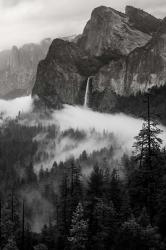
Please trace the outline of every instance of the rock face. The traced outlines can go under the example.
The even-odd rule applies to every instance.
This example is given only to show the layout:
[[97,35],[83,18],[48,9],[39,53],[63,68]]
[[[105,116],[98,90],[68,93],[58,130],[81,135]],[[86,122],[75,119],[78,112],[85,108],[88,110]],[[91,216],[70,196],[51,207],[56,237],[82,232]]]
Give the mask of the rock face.
[[86,26],[82,35],[73,43],[58,39],[54,40],[45,59],[41,61],[38,67],[36,82],[33,91],[33,95],[38,95],[40,99],[46,104],[55,108],[60,107],[63,103],[72,104],[81,104],[85,95],[86,83],[88,77],[94,75],[93,80],[90,84],[90,106],[101,111],[110,112],[113,110],[118,110],[117,102],[120,102],[121,97],[129,98],[128,96],[146,92],[150,88],[164,86],[166,77],[166,20],[160,20],[141,10],[128,6],[126,9],[126,14],[121,13],[113,9],[102,6],[94,10],[90,20]]
[[0,98],[13,98],[22,95],[27,95],[31,93],[31,90],[35,82],[36,73],[38,64],[40,60],[44,59],[48,51],[48,49],[51,43],[51,39],[45,39],[39,44],[27,44],[18,49],[15,45],[11,50],[9,50],[0,52]]
[[101,64],[97,60],[93,58],[89,59],[88,55],[79,48],[76,44],[65,41],[61,39],[55,39],[51,45],[47,56],[44,60],[39,63],[35,85],[33,89],[33,95],[36,95],[49,106],[54,107],[60,107],[62,103],[74,104],[77,102],[83,83],[85,87],[86,75],[92,74],[97,71]]
[[135,8],[131,6],[126,6],[125,12],[126,14],[129,18],[130,25],[131,25],[135,28],[143,32],[151,35],[152,34],[157,31],[160,25],[161,21],[161,19],[158,19],[146,12],[137,8]]
[[157,33],[156,33],[148,44],[140,48],[137,48],[126,57],[124,57],[119,60],[110,62],[109,65],[104,66],[99,72],[96,77],[95,82],[95,88],[101,92],[107,88],[111,88],[113,92],[119,95],[128,95],[135,94],[139,92],[145,92],[149,89],[155,86],[159,87],[164,85],[166,82],[166,19],[164,19]]
[[136,25],[130,22],[130,18],[125,14],[119,12],[111,8],[102,6],[95,9],[92,13],[91,18],[88,22],[78,43],[81,48],[87,51],[92,55],[99,56],[109,56],[110,59],[115,56],[122,55],[127,55],[136,48],[144,45],[151,39],[151,35],[135,28]]

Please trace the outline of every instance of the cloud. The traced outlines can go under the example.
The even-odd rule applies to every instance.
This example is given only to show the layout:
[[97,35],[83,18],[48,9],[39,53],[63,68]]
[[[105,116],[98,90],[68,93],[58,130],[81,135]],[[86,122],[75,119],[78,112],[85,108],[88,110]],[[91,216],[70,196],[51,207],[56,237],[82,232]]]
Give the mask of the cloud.
[[0,34],[1,38],[0,45],[0,50],[10,47],[15,44],[20,46],[24,43],[31,42],[37,42],[42,39],[46,37],[50,37],[54,38],[62,36],[66,36],[81,33],[87,21],[90,17],[91,12],[96,6],[104,5],[112,7],[121,11],[124,11],[125,6],[128,4],[144,9],[157,16],[162,17],[165,15],[164,11],[166,7],[166,3],[165,0],[158,0],[160,1],[152,0],[141,1],[131,0],[83,0],[46,0],[0,0]]
[[23,198],[24,199],[26,204],[25,204],[28,209],[30,209],[31,213],[30,217],[31,217],[30,221],[32,229],[33,232],[40,233],[44,225],[46,225],[53,214],[53,206],[49,201],[45,199],[37,189],[32,189],[31,187],[27,187],[25,190],[21,190],[20,193]]
[[[2,4],[2,6],[6,7],[10,7],[15,6],[24,1],[29,1],[27,0],[1,0]],[[33,0],[28,0],[31,1]]]
[[[42,165],[44,169],[50,169],[55,161],[58,163],[62,161],[64,162],[69,159],[73,157],[77,160],[84,150],[89,155],[95,151],[99,151],[105,148],[110,149],[108,148],[112,147],[114,151],[114,159],[120,159],[123,153],[131,153],[134,140],[134,138],[138,133],[142,126],[143,121],[123,114],[106,114],[93,111],[84,107],[65,105],[63,110],[56,110],[52,115],[52,120],[50,117],[49,123],[54,125],[58,128],[56,134],[55,138],[49,137],[45,132],[36,136],[34,139],[38,142],[38,149],[36,157],[38,160],[35,165],[35,169],[38,173]],[[38,156],[42,156],[43,152],[48,156],[39,158]],[[77,135],[76,137],[69,131],[74,131]],[[78,134],[78,130],[83,136],[79,137]],[[42,124],[46,124],[43,121]],[[28,121],[25,123],[28,124]]]
[[[85,149],[89,155],[95,150],[99,151],[103,148],[110,148],[112,145],[116,152],[115,157],[120,158],[124,152],[127,153],[131,152],[134,139],[142,127],[143,120],[131,117],[124,114],[106,114],[98,112],[79,106],[75,106],[65,105],[62,110],[55,110],[51,116],[44,117],[44,114],[30,112],[33,110],[33,99],[29,96],[20,98],[9,101],[0,100],[0,113],[4,112],[6,117],[10,116],[11,118],[15,118],[20,111],[26,114],[20,117],[20,123],[30,126],[41,124],[47,127],[51,125],[55,125],[55,138],[48,136],[47,129],[42,134],[38,134],[34,139],[38,142],[38,151],[40,156],[43,152],[49,156],[37,162],[35,166],[38,171],[41,167],[42,164],[44,168],[49,168],[53,166],[54,161],[58,162],[67,160],[73,156],[77,159]],[[64,131],[70,131],[70,129],[80,132],[84,136],[74,138],[69,132],[64,135]],[[160,135],[164,143],[162,144],[166,145],[166,128],[162,126],[159,127],[165,132]]]
[[[138,134],[141,128],[142,128],[143,120],[131,117],[121,113],[117,114],[108,114],[96,112],[86,108],[82,107],[66,105],[65,104],[64,109],[55,111],[50,122],[55,125],[59,128],[56,136],[54,141],[52,137],[48,139],[46,134],[40,134],[35,138],[33,138],[39,142],[39,146],[38,151],[40,156],[44,151],[48,156],[45,160],[41,159],[35,166],[36,171],[39,171],[41,167],[50,169],[55,161],[58,163],[61,161],[65,161],[72,157],[78,159],[81,154],[84,150],[90,155],[93,151],[99,151],[104,148],[108,148],[113,147],[114,151],[114,158],[119,160],[125,152],[130,154],[133,150],[134,137]],[[79,139],[72,136],[68,133],[63,137],[64,131],[70,131],[71,129],[75,131],[79,131],[85,135],[83,138]],[[160,135],[163,140],[165,146],[166,143],[166,130],[165,126],[160,128],[165,132]]]
[[30,96],[26,96],[28,97],[23,97],[14,99],[10,101],[8,101],[0,99],[0,113],[3,113],[3,117],[8,117],[15,118],[19,113],[20,112],[26,113],[31,111],[33,106],[33,102]]
[[55,111],[54,115],[54,119],[58,122],[59,126],[62,131],[65,130],[72,128],[76,130],[79,129],[79,130],[83,130],[87,132],[91,130],[95,129],[95,131],[102,134],[105,130],[106,133],[113,133],[118,139],[123,145],[124,143],[130,147],[131,147],[133,140],[134,136],[136,136],[141,128],[142,126],[143,121],[141,119],[137,119],[126,115],[124,114],[107,114],[96,112],[86,108],[75,106],[76,107],[73,106],[65,105],[63,110],[58,111],[60,110]]
[[[54,161],[58,162],[67,160],[72,156],[78,158],[85,149],[89,154],[96,150],[100,150],[103,148],[108,148],[112,145],[117,146],[121,148],[122,153],[127,150],[131,150],[133,142],[133,138],[137,135],[142,126],[142,120],[133,118],[122,114],[115,114],[117,115],[99,113],[83,107],[65,105],[63,110],[57,110],[48,118],[46,120],[38,114],[31,112],[33,109],[33,99],[29,96],[27,97],[23,97],[8,101],[0,100],[0,112],[4,113],[4,117],[8,117],[15,118],[20,111],[26,114],[21,116],[20,123],[32,126],[40,124],[44,126],[55,125],[57,128],[57,135],[55,139],[47,137],[47,133],[40,134],[33,139],[39,142],[39,151],[42,152],[48,153],[49,156],[43,164],[43,168],[52,167]],[[85,136],[80,140],[71,137],[67,135],[62,137],[63,132],[68,130],[71,129],[85,132]],[[36,169],[40,169],[42,163],[36,165]],[[115,140],[118,144],[116,145]]]

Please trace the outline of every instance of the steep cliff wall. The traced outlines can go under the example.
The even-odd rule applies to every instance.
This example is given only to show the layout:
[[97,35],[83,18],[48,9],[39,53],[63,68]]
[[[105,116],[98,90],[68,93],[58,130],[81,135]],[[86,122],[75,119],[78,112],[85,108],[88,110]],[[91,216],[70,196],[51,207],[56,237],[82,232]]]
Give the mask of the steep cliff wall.
[[2,98],[15,97],[20,95],[30,94],[35,81],[36,74],[37,70],[37,66],[40,60],[44,59],[48,51],[48,49],[51,43],[51,39],[45,39],[39,44],[27,44],[18,49],[15,45],[11,50],[0,52],[0,97]]
[[150,35],[135,28],[135,27],[129,20],[128,16],[113,9],[108,7],[101,6],[95,9],[92,13],[91,18],[88,22],[85,28],[81,37],[78,41],[79,46],[83,49],[87,51],[92,55],[99,56],[106,56],[110,58],[110,59],[119,55],[126,55],[136,48],[145,45],[149,41],[151,37]]
[[91,58],[75,44],[70,42],[59,39],[55,39],[51,45],[47,56],[44,60],[39,63],[35,85],[33,89],[33,95],[37,95],[42,100],[49,106],[54,107],[59,107],[63,103],[74,104],[78,101],[79,103],[78,97],[81,96],[80,92],[83,84],[84,84],[83,88],[85,91],[87,76],[96,73],[101,65],[101,64],[96,58]]
[[132,6],[126,6],[125,11],[125,12],[129,19],[130,25],[131,25],[137,29],[143,32],[151,35],[152,34],[157,31],[160,25],[161,21],[161,19],[156,18],[150,14],[140,9],[136,8]]
[[94,84],[94,88],[101,92],[105,89],[109,87],[113,91],[119,95],[126,95],[135,94],[139,92],[146,92],[150,88],[157,86],[163,86],[166,81],[166,20],[163,21],[157,33],[153,37],[148,44],[140,48],[137,48],[126,57],[123,57],[119,60],[113,61],[101,68],[95,79]]
[[125,96],[134,95],[140,92],[145,92],[150,88],[164,85],[166,76],[166,67],[165,63],[166,57],[166,20],[162,21],[141,10],[130,7],[126,7],[126,15],[110,8],[103,6],[95,9],[92,13],[91,19],[86,26],[82,36],[78,39],[76,43],[72,43],[58,39],[54,40],[52,44],[45,60],[41,61],[38,68],[36,82],[33,91],[33,95],[38,95],[42,101],[52,107],[59,107],[64,103],[73,104],[82,103],[86,87],[86,83],[88,76],[94,75],[93,80],[90,85],[90,104],[94,109],[109,112],[115,108],[120,96]]

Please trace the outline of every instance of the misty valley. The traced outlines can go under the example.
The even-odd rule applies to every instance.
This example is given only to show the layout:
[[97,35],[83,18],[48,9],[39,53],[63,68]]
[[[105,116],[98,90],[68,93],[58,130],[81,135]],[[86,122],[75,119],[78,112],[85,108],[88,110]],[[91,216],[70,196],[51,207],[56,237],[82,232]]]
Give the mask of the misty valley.
[[[72,106],[66,105],[60,110],[36,110],[31,97],[24,97],[8,101],[0,100],[1,106],[0,160],[1,220],[0,234],[2,246],[6,244],[13,249],[17,248],[32,249],[89,249],[128,249],[129,241],[132,249],[163,249],[162,246],[165,233],[164,227],[164,220],[165,216],[163,208],[165,201],[166,155],[164,146],[166,141],[166,130],[164,126],[155,124],[150,119],[150,126],[151,132],[150,136],[151,154],[149,164],[148,151],[148,121],[121,114],[109,114],[97,112],[89,109],[87,105],[79,106]],[[22,111],[18,110],[22,102]],[[152,188],[150,194],[148,188]]]
[[[13,18],[20,22],[16,29],[10,22],[12,33],[20,45],[0,51],[0,250],[166,250],[166,18],[156,17],[141,9],[126,5],[125,11],[121,12],[110,7],[102,6],[97,7],[98,0],[91,1],[92,13],[82,32],[75,35],[67,34],[77,26],[82,27],[82,21],[86,21],[84,8],[78,12],[76,2],[70,6],[66,3],[48,0],[46,5],[44,0],[22,1],[0,1],[0,33],[10,27],[1,29],[1,24]],[[26,36],[24,30],[33,34],[32,40],[36,42],[23,44]],[[37,43],[35,39],[48,35],[48,30],[53,38],[46,38]],[[26,28],[23,23],[24,18],[30,20]],[[16,35],[18,29],[22,30],[21,38]],[[75,16],[69,12],[71,7],[76,12]],[[1,47],[5,41],[2,35]],[[40,27],[35,26],[40,19]],[[59,12],[63,5],[63,13]],[[52,28],[54,21],[57,25]],[[62,36],[63,32],[69,36]],[[64,32],[67,26],[68,33]],[[59,18],[65,19],[58,22]]]

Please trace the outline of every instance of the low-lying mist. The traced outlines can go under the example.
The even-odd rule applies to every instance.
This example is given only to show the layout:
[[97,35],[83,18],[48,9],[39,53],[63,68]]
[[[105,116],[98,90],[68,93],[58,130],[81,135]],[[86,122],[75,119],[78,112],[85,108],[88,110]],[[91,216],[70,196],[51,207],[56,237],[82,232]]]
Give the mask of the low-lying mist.
[[31,96],[25,96],[27,97],[22,97],[11,100],[4,100],[0,99],[0,114],[4,117],[6,118],[7,117],[15,118],[19,113],[20,112],[26,113],[32,111],[33,105],[33,98],[32,100]]
[[[38,154],[41,155],[43,151],[48,156],[44,158],[42,156],[40,161],[35,165],[37,171],[41,168],[41,164],[44,169],[50,169],[55,161],[58,163],[62,161],[64,162],[70,158],[74,157],[77,160],[84,150],[87,154],[91,154],[95,151],[99,151],[103,148],[107,148],[114,147],[114,158],[120,159],[124,153],[130,154],[132,150],[132,146],[134,141],[134,138],[138,133],[142,126],[142,120],[133,118],[122,114],[104,114],[97,112],[91,110],[83,107],[78,106],[74,106],[64,105],[64,109],[54,111],[51,116],[47,122],[56,126],[56,134],[54,140],[49,137],[47,133],[38,135],[38,137],[34,139],[38,140],[39,144]],[[83,135],[81,137],[79,133]],[[45,121],[42,123],[45,124]]]
[[[36,125],[40,124],[47,127],[54,125],[55,127],[55,132],[53,136],[48,135],[47,131],[39,134],[34,138],[38,143],[39,147],[37,156],[38,160],[35,165],[37,172],[41,167],[50,169],[54,162],[58,162],[65,161],[72,157],[77,159],[84,150],[90,155],[93,151],[98,151],[104,148],[114,147],[116,152],[114,156],[116,158],[120,158],[125,153],[131,154],[132,150],[132,146],[134,141],[134,138],[138,133],[142,126],[143,120],[139,119],[123,114],[107,114],[96,112],[84,107],[65,105],[62,110],[56,110],[49,116],[44,118],[33,112],[33,99],[29,96],[8,101],[0,100],[0,112],[4,114],[4,117],[8,117],[15,118],[20,111],[22,113],[20,121],[28,126]],[[75,134],[70,133],[70,129],[84,134],[81,138],[75,136]],[[161,136],[165,144],[166,140],[166,129],[161,126],[164,132]],[[38,157],[43,155],[48,157]],[[67,134],[63,132],[68,131]]]
[[128,148],[132,146],[134,136],[136,136],[141,128],[143,121],[123,114],[105,114],[93,111],[89,109],[83,107],[64,105],[64,109],[62,110],[55,111],[53,117],[58,123],[61,130],[66,130],[70,128],[81,130],[88,132],[94,129],[97,133],[102,133],[104,132],[109,133],[113,133],[117,139],[121,146]]

